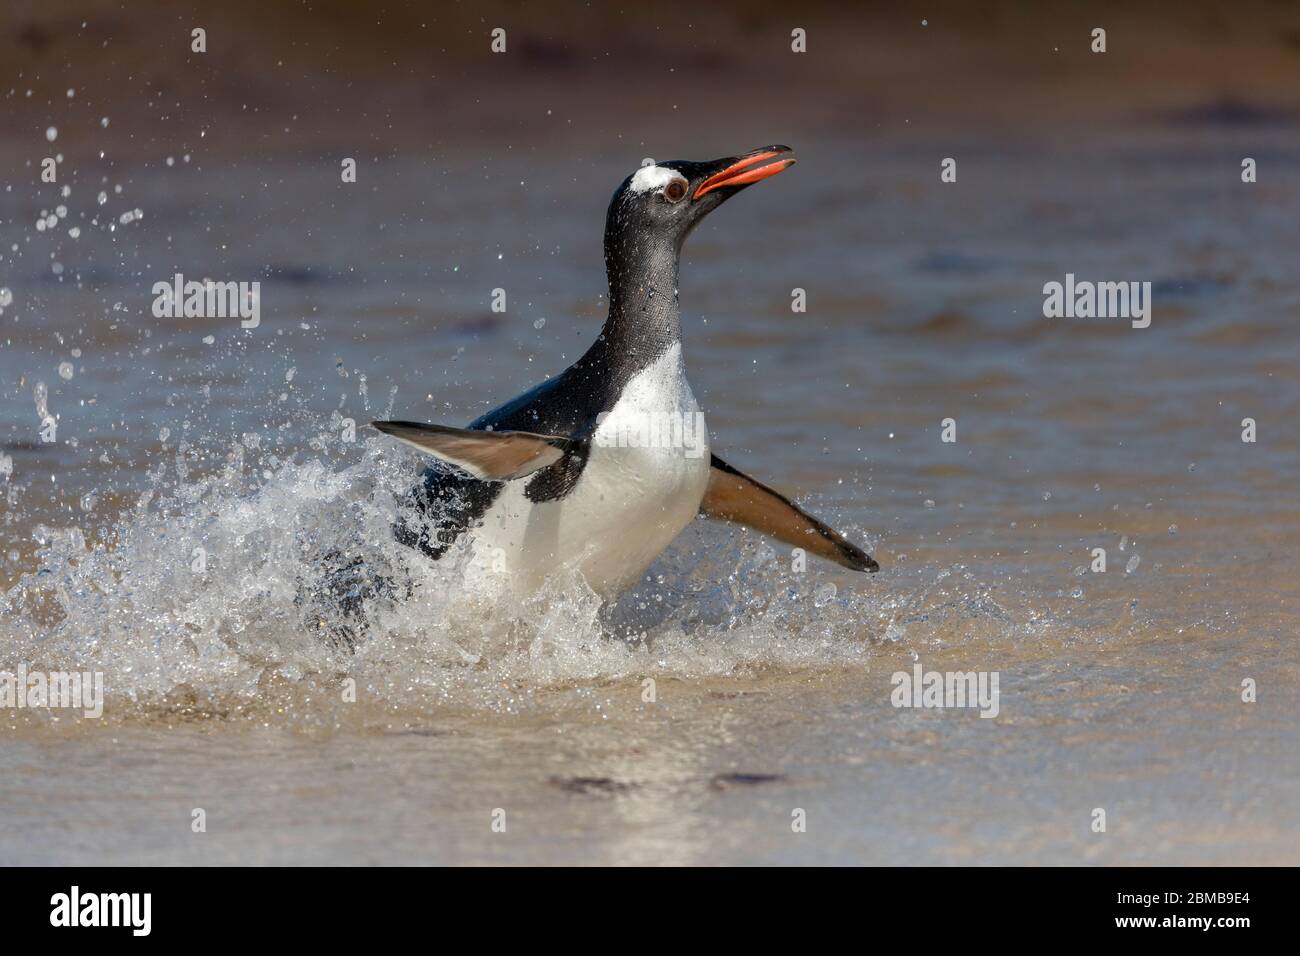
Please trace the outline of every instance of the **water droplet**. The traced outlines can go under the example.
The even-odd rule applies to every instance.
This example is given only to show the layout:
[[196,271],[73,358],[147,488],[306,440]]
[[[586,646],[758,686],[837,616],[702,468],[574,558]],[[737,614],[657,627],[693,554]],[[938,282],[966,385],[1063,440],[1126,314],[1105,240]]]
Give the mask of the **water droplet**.
[[58,129],[52,126],[46,129],[46,140],[52,143],[58,138]]
[[813,605],[819,608],[824,607],[831,603],[835,598],[837,594],[837,587],[833,582],[829,582],[818,587],[814,595]]
[[1137,569],[1140,563],[1140,556],[1134,554],[1128,561],[1125,568],[1125,574],[1133,574]]
[[74,368],[71,362],[63,361],[58,367],[58,373],[61,378],[65,380],[71,380],[74,375]]

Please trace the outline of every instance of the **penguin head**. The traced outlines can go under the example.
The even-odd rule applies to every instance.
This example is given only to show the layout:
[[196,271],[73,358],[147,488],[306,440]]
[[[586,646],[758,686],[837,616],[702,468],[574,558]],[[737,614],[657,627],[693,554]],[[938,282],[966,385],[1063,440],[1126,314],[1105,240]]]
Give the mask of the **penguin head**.
[[607,257],[625,255],[648,244],[670,244],[678,251],[691,230],[711,211],[751,184],[779,173],[795,163],[794,158],[782,158],[793,151],[787,146],[771,145],[737,156],[702,162],[685,161],[647,162],[625,180],[614,193],[607,215],[605,242]]

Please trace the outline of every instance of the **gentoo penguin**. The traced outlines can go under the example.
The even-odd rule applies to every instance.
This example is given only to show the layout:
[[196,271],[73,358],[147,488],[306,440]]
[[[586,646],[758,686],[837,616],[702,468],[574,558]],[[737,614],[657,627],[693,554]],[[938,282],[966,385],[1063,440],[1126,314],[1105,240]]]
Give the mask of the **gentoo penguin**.
[[398,525],[398,538],[436,561],[463,535],[474,566],[505,573],[511,585],[533,591],[559,568],[577,569],[595,592],[609,599],[639,581],[647,568],[697,515],[736,522],[854,570],[876,572],[879,566],[870,556],[780,494],[712,454],[700,411],[684,371],[678,291],[679,257],[685,238],[705,216],[747,186],[782,172],[795,163],[787,146],[775,145],[711,162],[676,161],[643,165],[618,187],[608,208],[603,245],[609,288],[609,313],[597,341],[568,369],[460,428],[395,421],[373,422],[377,429],[437,459],[413,494],[419,519]]

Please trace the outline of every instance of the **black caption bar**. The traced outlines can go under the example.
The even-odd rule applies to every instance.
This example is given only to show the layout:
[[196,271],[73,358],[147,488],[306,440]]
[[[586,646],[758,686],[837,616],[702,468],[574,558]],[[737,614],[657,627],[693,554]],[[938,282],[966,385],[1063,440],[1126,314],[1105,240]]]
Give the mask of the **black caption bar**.
[[[79,944],[112,939],[130,945],[146,940],[246,941],[251,936],[281,935],[302,944],[318,941],[336,946],[350,938],[374,944],[377,929],[418,930],[443,911],[459,926],[490,926],[494,937],[504,929],[531,925],[526,914],[537,913],[534,931],[555,930],[558,920],[589,935],[605,922],[615,934],[672,922],[674,909],[698,919],[703,903],[720,908],[709,932],[732,943],[776,921],[789,931],[813,916],[818,923],[853,923],[861,933],[924,922],[927,939],[968,939],[972,927],[1010,939],[1021,933],[1049,931],[1064,939],[1168,938],[1182,942],[1193,936],[1227,943],[1286,925],[1279,910],[1295,874],[1274,869],[839,869],[810,874],[693,871],[599,874],[579,870],[556,878],[513,870],[457,872],[454,881],[416,869],[217,869],[29,869],[0,870],[0,906],[7,943],[77,934]],[[732,912],[723,899],[752,903]],[[764,900],[760,917],[751,905]],[[492,923],[465,922],[476,915]],[[634,915],[625,908],[634,899]]]

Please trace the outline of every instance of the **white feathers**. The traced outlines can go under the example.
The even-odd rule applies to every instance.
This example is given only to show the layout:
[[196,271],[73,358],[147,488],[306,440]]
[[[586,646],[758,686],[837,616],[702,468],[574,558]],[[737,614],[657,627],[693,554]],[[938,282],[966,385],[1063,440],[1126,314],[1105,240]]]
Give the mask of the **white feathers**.
[[681,174],[669,168],[655,165],[647,165],[641,167],[632,177],[628,187],[631,191],[639,193],[662,188],[672,181],[681,178]]
[[525,495],[526,481],[510,482],[485,515],[472,540],[473,553],[491,557],[510,573],[512,581],[525,589],[534,588],[560,567],[577,568],[595,592],[610,598],[638,582],[645,571],[696,516],[709,479],[710,465],[707,436],[702,423],[692,427],[693,447],[665,447],[658,442],[641,447],[624,447],[615,439],[624,423],[639,425],[649,417],[671,415],[695,423],[700,410],[687,382],[679,343],[674,343],[665,354],[629,382],[615,405],[599,427],[580,478],[568,494],[556,500],[534,502]]

